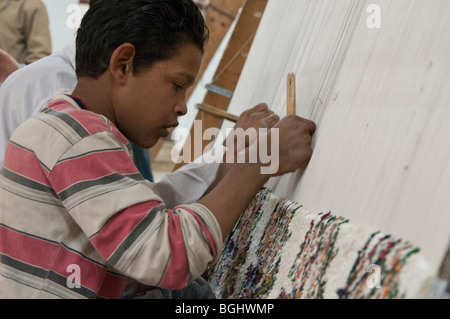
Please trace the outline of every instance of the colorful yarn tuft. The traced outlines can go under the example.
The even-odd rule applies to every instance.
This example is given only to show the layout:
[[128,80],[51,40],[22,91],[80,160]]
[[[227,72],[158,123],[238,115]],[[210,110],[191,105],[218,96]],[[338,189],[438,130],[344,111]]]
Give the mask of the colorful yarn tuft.
[[[289,225],[297,209],[292,209],[293,203],[288,200],[277,202],[270,214],[262,218],[270,201],[270,190],[264,188],[254,199],[239,221],[227,240],[224,247],[221,260],[219,261],[220,267],[216,267],[211,277],[214,286],[221,291],[221,295],[230,298],[265,298],[271,290],[276,279],[283,245],[290,238]],[[247,260],[251,256],[251,263]]]
[[[358,252],[358,256],[347,278],[347,283],[345,287],[336,291],[341,299],[395,299],[404,298],[406,295],[400,293],[398,280],[399,275],[407,260],[411,255],[419,252],[419,248],[414,248],[410,243],[399,240],[392,241],[390,235],[381,235],[377,232],[372,234],[362,249]],[[371,285],[369,281],[372,276],[375,281]],[[373,271],[368,271],[368,269],[373,269]]]
[[319,214],[317,223],[312,220],[310,228],[305,237],[305,241],[300,246],[300,250],[294,263],[288,275],[292,282],[292,288],[289,293],[283,287],[279,298],[283,299],[297,299],[301,298],[310,299],[323,299],[324,287],[326,283],[323,279],[328,266],[339,251],[335,247],[336,239],[339,233],[340,224],[348,222],[341,217],[337,218],[329,214]]

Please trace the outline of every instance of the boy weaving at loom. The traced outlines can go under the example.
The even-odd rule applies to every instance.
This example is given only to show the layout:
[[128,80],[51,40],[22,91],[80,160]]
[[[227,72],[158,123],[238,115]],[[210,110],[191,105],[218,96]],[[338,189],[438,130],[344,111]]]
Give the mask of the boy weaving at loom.
[[[191,0],[108,0],[92,6],[83,19],[76,39],[76,69],[78,83],[72,94],[57,97],[41,112],[21,125],[14,133],[7,147],[0,182],[0,298],[122,298],[129,282],[137,282],[149,289],[182,289],[198,278],[217,259],[223,241],[253,197],[271,176],[260,174],[262,163],[221,163],[216,178],[206,193],[197,202],[168,209],[161,198],[150,189],[131,159],[130,141],[144,148],[151,148],[159,138],[169,136],[168,128],[177,126],[177,117],[186,114],[185,91],[192,85],[200,67],[207,32],[201,13]],[[236,127],[274,127],[279,134],[279,169],[274,175],[286,174],[306,165],[311,155],[311,136],[315,128],[313,123],[296,116],[288,116],[280,120],[264,105],[259,105],[241,115]],[[258,140],[242,151],[249,153]],[[79,277],[71,283],[75,271]]]

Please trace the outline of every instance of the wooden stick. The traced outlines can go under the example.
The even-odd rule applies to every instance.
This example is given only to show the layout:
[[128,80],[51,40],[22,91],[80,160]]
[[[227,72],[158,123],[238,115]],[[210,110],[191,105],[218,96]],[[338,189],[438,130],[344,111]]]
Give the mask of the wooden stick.
[[236,123],[238,119],[238,116],[234,115],[222,110],[210,105],[203,103],[199,103],[201,104],[197,104],[197,108],[201,111],[208,114],[216,117],[222,119],[226,119],[232,122]]
[[296,113],[296,85],[295,74],[291,73],[289,75],[288,73],[287,84],[287,114],[290,115],[295,115]]

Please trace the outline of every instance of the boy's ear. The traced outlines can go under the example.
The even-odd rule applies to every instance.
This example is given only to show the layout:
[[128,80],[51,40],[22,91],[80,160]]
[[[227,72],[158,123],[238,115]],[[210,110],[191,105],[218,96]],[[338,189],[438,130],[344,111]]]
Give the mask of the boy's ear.
[[135,55],[135,48],[132,44],[128,43],[124,43],[117,48],[113,53],[110,59],[110,70],[112,75],[116,82],[120,84],[124,84],[126,79],[128,75],[132,74],[133,68],[133,63]]

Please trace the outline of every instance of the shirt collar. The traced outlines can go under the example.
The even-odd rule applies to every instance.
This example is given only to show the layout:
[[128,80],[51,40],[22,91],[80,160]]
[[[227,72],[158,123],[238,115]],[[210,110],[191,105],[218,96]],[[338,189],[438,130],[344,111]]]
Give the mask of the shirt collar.
[[75,101],[75,102],[80,108],[85,110],[89,110],[83,102],[78,97],[68,94],[64,94],[69,97]]

